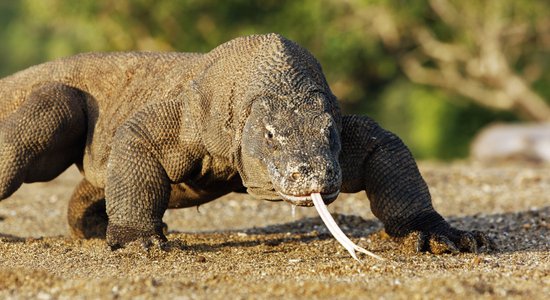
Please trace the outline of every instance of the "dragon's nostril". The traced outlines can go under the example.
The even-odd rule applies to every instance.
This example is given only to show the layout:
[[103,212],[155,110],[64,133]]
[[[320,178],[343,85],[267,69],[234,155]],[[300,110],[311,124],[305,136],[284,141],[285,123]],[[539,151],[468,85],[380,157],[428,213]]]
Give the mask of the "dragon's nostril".
[[302,175],[301,174],[300,172],[293,172],[291,173],[291,177],[293,180],[297,180],[300,179]]

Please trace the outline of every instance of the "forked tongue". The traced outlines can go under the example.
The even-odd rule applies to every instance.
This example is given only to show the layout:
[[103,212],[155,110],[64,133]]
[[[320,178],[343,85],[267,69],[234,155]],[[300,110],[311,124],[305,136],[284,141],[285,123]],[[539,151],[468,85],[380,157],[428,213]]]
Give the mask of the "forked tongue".
[[351,256],[358,261],[360,261],[356,255],[355,251],[361,252],[375,258],[381,260],[385,260],[377,255],[359,246],[354,243],[344,234],[335,221],[328,210],[327,206],[325,205],[320,193],[312,193],[311,196],[315,207],[321,218],[331,233],[338,241],[343,247],[347,249]]

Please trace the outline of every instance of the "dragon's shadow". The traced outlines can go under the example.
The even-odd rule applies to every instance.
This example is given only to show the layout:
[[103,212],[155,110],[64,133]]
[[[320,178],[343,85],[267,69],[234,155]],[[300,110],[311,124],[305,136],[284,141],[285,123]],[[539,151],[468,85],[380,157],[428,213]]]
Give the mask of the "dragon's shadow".
[[[478,214],[471,216],[463,216],[459,217],[451,216],[446,218],[452,226],[467,230],[483,230],[495,241],[497,248],[496,253],[527,251],[550,251],[550,206],[541,208],[526,211],[492,214]],[[237,239],[224,241],[218,244],[194,244],[191,248],[201,251],[214,251],[226,247],[251,247],[263,244],[276,245],[287,242],[300,242],[307,243],[315,240],[333,238],[319,217],[308,217],[296,221],[280,224],[241,230],[217,231],[210,231],[195,233],[203,235],[225,233],[232,234],[243,233],[248,235],[265,236],[260,239],[241,241]],[[372,238],[377,239],[382,243],[389,243],[382,248],[391,248],[394,241],[387,239],[381,239],[377,233],[383,229],[382,223],[377,220],[366,220],[358,216],[334,214],[336,221],[347,236],[354,238]],[[179,243],[176,239],[173,243]]]
[[[170,248],[180,248],[202,252],[216,251],[226,247],[252,247],[264,244],[274,246],[284,243],[291,242],[309,243],[315,240],[324,240],[333,238],[319,217],[309,217],[286,223],[240,230],[192,232],[194,233],[171,231],[168,244]],[[478,214],[471,216],[451,216],[446,218],[452,226],[467,230],[484,230],[495,241],[497,248],[496,252],[504,253],[526,251],[550,251],[550,205],[542,208],[516,212],[492,214]],[[334,216],[336,221],[347,236],[354,238],[367,238],[375,239],[381,244],[381,248],[389,249],[395,247],[395,242],[389,239],[380,238],[379,232],[384,228],[379,220],[366,220],[359,216],[335,214]],[[186,235],[229,235],[218,243],[197,243],[190,246],[185,245],[185,237],[177,237],[178,233]],[[0,242],[16,243],[25,242],[25,238],[0,233]],[[259,237],[255,240],[242,240],[230,237],[240,234],[238,233]]]

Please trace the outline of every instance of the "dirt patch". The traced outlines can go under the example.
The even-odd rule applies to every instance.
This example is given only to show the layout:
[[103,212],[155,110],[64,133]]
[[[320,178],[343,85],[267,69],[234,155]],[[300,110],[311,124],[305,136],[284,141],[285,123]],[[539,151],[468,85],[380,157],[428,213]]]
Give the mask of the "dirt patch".
[[180,299],[311,298],[328,299],[393,298],[397,299],[426,298],[544,298],[550,291],[550,167],[517,165],[491,166],[461,163],[451,165],[422,163],[421,170],[429,184],[434,200],[434,206],[456,226],[467,229],[486,230],[496,241],[499,251],[488,254],[433,255],[412,253],[380,232],[382,225],[370,212],[368,201],[364,193],[342,196],[329,208],[344,231],[358,244],[388,259],[382,263],[362,255],[363,264],[356,263],[328,232],[312,208],[299,208],[293,217],[290,205],[255,200],[245,195],[230,195],[196,209],[174,210],[167,212],[164,220],[170,227],[169,240],[166,251],[153,247],[147,250],[136,244],[112,253],[100,239],[78,240],[69,238],[66,219],[67,200],[80,177],[73,168],[52,182],[27,185],[11,197],[0,203],[0,297],[49,299],[66,298],[153,298]]

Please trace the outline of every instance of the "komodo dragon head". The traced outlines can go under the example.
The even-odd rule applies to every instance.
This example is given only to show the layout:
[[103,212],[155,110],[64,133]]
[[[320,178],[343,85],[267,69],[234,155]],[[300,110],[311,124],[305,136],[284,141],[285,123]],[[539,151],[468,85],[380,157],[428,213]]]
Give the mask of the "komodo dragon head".
[[243,163],[248,164],[247,169],[253,169],[256,177],[254,182],[263,179],[263,183],[258,186],[248,186],[250,192],[268,199],[282,199],[296,205],[305,206],[312,206],[310,194],[316,192],[322,193],[324,202],[330,203],[337,197],[341,183],[341,172],[338,160],[340,149],[340,137],[336,123],[331,114],[321,109],[326,97],[320,93],[305,96],[303,105],[290,109],[284,105],[284,101],[267,96],[257,100],[253,105],[250,116],[243,131],[243,141],[242,145]]
[[[336,99],[329,88],[319,64],[309,52],[292,42],[277,35],[278,43],[270,55],[266,55],[256,68],[262,87],[251,102],[250,111],[242,132],[241,152],[244,174],[243,181],[249,192],[258,197],[270,200],[284,200],[298,206],[313,206],[310,193],[321,193],[324,202],[328,204],[338,196],[342,179],[342,175],[339,163],[340,143],[340,127],[341,117]],[[275,58],[267,62],[271,56]]]

